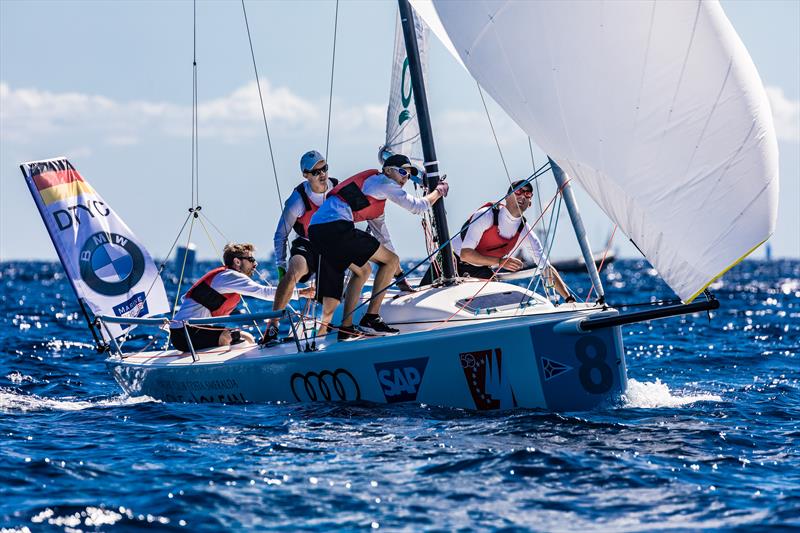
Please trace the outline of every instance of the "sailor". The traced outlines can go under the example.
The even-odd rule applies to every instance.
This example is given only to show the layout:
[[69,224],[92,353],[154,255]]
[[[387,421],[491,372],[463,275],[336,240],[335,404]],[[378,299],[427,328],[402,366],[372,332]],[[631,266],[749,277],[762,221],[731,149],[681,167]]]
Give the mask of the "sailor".
[[[342,295],[346,268],[365,269],[368,277],[370,260],[378,265],[373,287],[373,296],[358,326],[367,333],[383,335],[399,332],[382,321],[379,313],[385,289],[399,269],[399,261],[386,226],[384,210],[387,199],[414,214],[422,214],[449,191],[447,183],[441,180],[436,189],[420,199],[402,189],[412,174],[416,174],[417,170],[405,155],[395,154],[385,160],[382,170],[367,170],[349,178],[335,187],[319,210],[313,215],[308,234],[321,259],[317,288],[318,295],[323,297],[323,310],[337,307]],[[352,316],[366,278],[362,275],[351,278],[346,291],[343,319],[338,334],[340,341],[359,337],[352,323]],[[366,220],[372,234],[356,228],[354,223]]]
[[[224,266],[213,269],[200,278],[184,295],[180,307],[170,323],[170,340],[175,349],[185,352],[190,351],[183,322],[192,318],[224,317],[230,315],[241,300],[241,294],[265,300],[272,300],[276,292],[275,288],[261,285],[251,279],[257,265],[254,255],[255,246],[249,243],[237,244],[230,243],[225,246],[223,253]],[[202,325],[204,326],[187,326],[192,348],[198,350],[218,346],[226,346],[244,341],[255,342],[249,333],[223,327]],[[293,291],[293,298],[313,295],[313,289],[309,288],[299,292]]]
[[[528,225],[523,214],[530,207],[533,191],[531,184],[518,179],[508,188],[508,195],[498,204],[486,203],[465,222],[460,233],[451,242],[457,261],[457,268],[459,276],[469,276],[481,279],[491,279],[496,274],[492,267],[499,267],[512,272],[520,270],[523,266],[522,261],[512,255],[523,247],[528,247],[532,252],[538,265],[547,262],[540,241]],[[549,263],[546,268],[546,274],[553,283],[555,289],[568,303],[576,301],[557,272]],[[426,285],[432,283],[432,272],[430,267],[421,284]]]
[[[274,234],[275,259],[279,282],[272,310],[284,310],[297,283],[305,283],[316,273],[319,259],[308,238],[308,227],[312,216],[318,210],[333,187],[338,184],[338,180],[328,177],[328,165],[324,157],[318,151],[312,150],[303,154],[300,160],[300,168],[304,181],[297,185],[285,203],[283,211]],[[274,319],[269,326],[262,342],[268,342],[278,339],[278,319]],[[286,257],[286,246],[289,234],[292,228],[297,236],[291,243],[288,264]],[[327,316],[323,309],[322,322],[328,324],[332,318],[333,308]]]

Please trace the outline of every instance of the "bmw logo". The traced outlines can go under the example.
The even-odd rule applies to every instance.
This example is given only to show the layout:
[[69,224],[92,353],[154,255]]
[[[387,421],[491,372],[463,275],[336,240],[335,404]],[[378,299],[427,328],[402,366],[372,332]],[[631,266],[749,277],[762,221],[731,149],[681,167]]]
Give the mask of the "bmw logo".
[[80,254],[80,274],[82,279],[91,289],[100,294],[108,296],[115,296],[127,293],[139,282],[144,273],[145,263],[143,254],[139,247],[128,238],[115,233],[98,232],[92,235],[85,241]]

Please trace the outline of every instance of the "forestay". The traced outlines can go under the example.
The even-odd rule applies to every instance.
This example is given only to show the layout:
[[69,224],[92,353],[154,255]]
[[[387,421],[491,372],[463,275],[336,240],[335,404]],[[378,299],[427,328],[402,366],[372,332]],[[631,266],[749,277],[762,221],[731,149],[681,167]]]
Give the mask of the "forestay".
[[776,137],[765,90],[749,55],[718,2],[543,1],[529,2],[497,1],[454,2],[433,0],[439,18],[467,70],[502,107],[571,177],[575,178],[639,248],[683,301],[691,301],[709,284],[764,242],[773,232],[777,215],[778,157]]
[[[169,312],[169,306],[163,284],[151,257],[128,227],[65,157],[21,164],[21,169],[69,279],[79,299],[86,303],[94,314],[122,317],[142,317]],[[108,330],[115,337],[119,336],[127,326],[109,323]],[[101,333],[107,338],[107,330]]]

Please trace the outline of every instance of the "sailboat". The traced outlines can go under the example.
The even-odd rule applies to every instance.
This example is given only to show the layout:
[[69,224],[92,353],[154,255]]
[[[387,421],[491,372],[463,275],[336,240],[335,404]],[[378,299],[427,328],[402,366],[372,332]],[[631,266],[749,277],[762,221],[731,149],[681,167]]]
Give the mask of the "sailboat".
[[[477,410],[495,410],[519,407],[566,411],[590,409],[611,401],[626,389],[627,375],[622,329],[626,324],[715,309],[720,303],[708,296],[707,287],[766,240],[774,230],[778,192],[777,145],[765,92],[751,59],[717,2],[464,2],[399,0],[400,17],[427,187],[435,187],[440,176],[428,110],[417,32],[423,21],[499,105],[545,151],[589,271],[596,301],[556,305],[537,291],[500,281],[458,278],[454,271],[448,224],[442,201],[434,205],[429,256],[439,267],[435,284],[412,293],[392,293],[381,308],[385,320],[401,330],[398,335],[337,343],[325,338],[304,339],[292,312],[237,315],[225,318],[190,320],[186,324],[238,324],[280,316],[296,331],[291,341],[268,347],[248,344],[198,351],[159,350],[124,353],[115,341],[122,328],[162,325],[166,319],[151,316],[163,311],[140,297],[135,312],[117,311],[116,300],[128,301],[134,293],[160,298],[159,279],[142,275],[126,289],[121,278],[106,306],[94,305],[85,313],[93,331],[112,347],[106,364],[126,393],[177,402],[222,403],[323,401],[412,402]],[[571,187],[579,183],[643,253],[684,303],[621,314],[607,302]],[[21,166],[70,278],[79,281],[93,269],[71,267],[70,249],[89,266],[105,266],[94,260],[95,250],[108,245],[98,233],[134,240],[128,230],[110,231],[107,217],[84,217],[81,227],[57,234],[52,224],[53,210],[70,207],[41,201],[53,184],[42,177],[67,168],[68,161],[25,163]],[[75,171],[59,201],[95,205],[96,194]],[[96,302],[97,287],[74,282],[80,301]],[[101,232],[86,229],[100,223]]]

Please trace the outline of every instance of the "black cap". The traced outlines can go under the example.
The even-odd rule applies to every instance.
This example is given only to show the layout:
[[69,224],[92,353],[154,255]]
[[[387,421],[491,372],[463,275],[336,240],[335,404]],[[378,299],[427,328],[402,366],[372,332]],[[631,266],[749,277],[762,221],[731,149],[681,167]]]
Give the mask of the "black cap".
[[[509,188],[507,193],[509,194],[515,190],[519,187],[520,190],[526,189],[530,192],[533,192],[533,185],[529,182],[525,183],[527,180],[517,180],[512,183]],[[525,184],[520,187],[524,182]]]
[[405,165],[411,165],[411,162],[407,156],[400,154],[393,154],[386,159],[383,166],[386,167],[402,167]]

